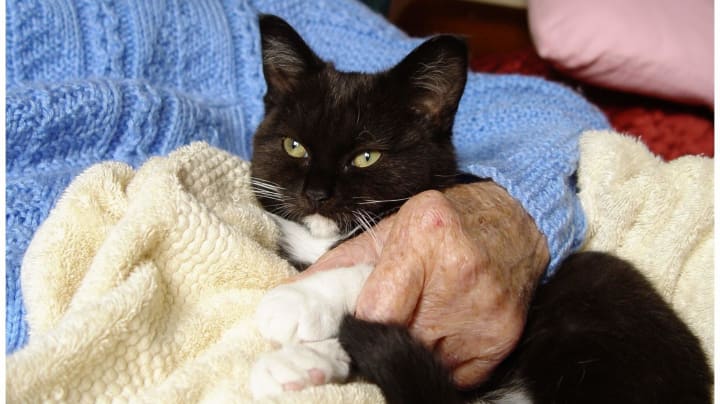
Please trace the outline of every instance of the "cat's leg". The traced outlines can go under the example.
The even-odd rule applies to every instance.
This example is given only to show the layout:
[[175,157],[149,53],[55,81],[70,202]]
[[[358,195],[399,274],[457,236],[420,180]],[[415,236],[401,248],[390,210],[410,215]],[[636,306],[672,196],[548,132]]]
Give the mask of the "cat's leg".
[[262,355],[251,370],[250,387],[255,398],[278,394],[288,390],[297,390],[313,385],[344,381],[349,376],[350,358],[336,339],[343,316],[353,313],[358,295],[373,267],[363,264],[350,267],[322,271],[295,282],[281,285],[269,291],[261,301],[255,315],[256,324],[261,334],[267,339],[284,344],[281,349]]
[[342,382],[346,380],[349,374],[350,366],[350,358],[341,346],[337,338],[333,338],[322,341],[285,345],[281,349],[262,355],[252,368],[250,378],[250,389],[255,399],[280,394],[286,391],[300,390],[310,386],[334,382]]
[[320,341],[337,336],[341,322],[345,314],[354,312],[356,301],[364,283],[373,268],[365,263],[350,267],[321,271],[300,280],[278,286],[268,292],[261,301],[255,313],[256,324],[262,336],[272,341],[283,344]]

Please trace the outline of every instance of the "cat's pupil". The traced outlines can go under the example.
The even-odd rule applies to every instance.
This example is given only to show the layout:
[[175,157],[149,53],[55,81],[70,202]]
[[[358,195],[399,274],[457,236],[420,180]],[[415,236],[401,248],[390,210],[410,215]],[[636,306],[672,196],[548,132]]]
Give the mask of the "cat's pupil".
[[294,158],[307,158],[307,152],[302,144],[295,140],[289,137],[285,137],[283,140],[283,147],[288,155]]
[[379,159],[382,154],[378,151],[366,151],[355,156],[351,163],[354,166],[360,168],[365,168],[370,166],[376,163]]

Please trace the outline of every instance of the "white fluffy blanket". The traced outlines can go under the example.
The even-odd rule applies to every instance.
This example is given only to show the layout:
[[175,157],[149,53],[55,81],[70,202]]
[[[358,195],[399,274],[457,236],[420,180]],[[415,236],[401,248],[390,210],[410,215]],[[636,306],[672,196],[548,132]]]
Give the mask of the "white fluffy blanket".
[[611,132],[589,131],[581,137],[581,156],[578,173],[579,195],[588,219],[588,231],[584,249],[610,251],[636,264],[652,282],[660,293],[669,301],[700,339],[709,358],[713,358],[714,261],[713,256],[714,224],[714,183],[713,160],[705,157],[687,156],[667,162],[649,152],[645,145],[635,138]]
[[[115,399],[137,402],[249,402],[248,372],[258,353],[271,348],[255,330],[250,318],[262,293],[294,271],[273,253],[278,229],[255,203],[249,188],[248,163],[199,142],[182,148],[164,158],[153,158],[136,171],[120,163],[104,163],[90,168],[73,182],[31,242],[23,263],[22,282],[31,333],[28,346],[7,358],[7,398],[9,402],[36,402],[52,400],[76,403]],[[676,305],[710,349],[712,326],[712,165],[709,159],[687,158],[666,164],[652,157],[642,146],[613,133],[590,133],[584,136],[579,182],[591,225],[588,247],[609,249],[645,266],[662,292]],[[281,402],[381,402],[378,388],[362,383],[316,387],[281,397]]]

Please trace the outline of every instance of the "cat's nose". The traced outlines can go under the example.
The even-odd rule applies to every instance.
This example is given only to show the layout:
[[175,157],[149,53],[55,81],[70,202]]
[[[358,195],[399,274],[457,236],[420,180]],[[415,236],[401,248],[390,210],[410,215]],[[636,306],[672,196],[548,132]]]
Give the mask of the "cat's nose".
[[317,203],[325,201],[330,198],[330,193],[328,190],[320,188],[311,188],[305,190],[305,194],[308,199],[312,201]]

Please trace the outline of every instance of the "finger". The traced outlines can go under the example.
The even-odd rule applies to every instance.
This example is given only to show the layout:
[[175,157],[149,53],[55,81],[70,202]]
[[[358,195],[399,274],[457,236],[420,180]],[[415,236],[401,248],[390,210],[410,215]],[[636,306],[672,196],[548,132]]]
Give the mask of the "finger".
[[[493,369],[507,357],[517,344],[522,328],[523,321],[522,316],[515,317],[511,314],[504,317],[493,316],[485,321],[475,318],[472,323],[449,325],[455,334],[440,339],[434,347],[434,351],[443,364],[453,371],[454,380],[457,385],[464,388],[470,388],[485,380],[490,374]],[[465,318],[473,318],[469,314]],[[476,329],[477,324],[483,325]]]
[[294,282],[303,279],[316,273],[322,271],[351,266],[356,263],[365,262],[372,264],[373,259],[369,253],[369,248],[367,244],[370,241],[363,239],[354,239],[338,246],[328,251],[324,254],[313,264],[301,272],[287,280],[287,282]]
[[369,249],[368,243],[371,241],[361,235],[357,238],[341,244],[323,254],[318,260],[301,273],[301,275],[308,275],[318,271],[350,266],[360,261],[364,261],[370,258],[367,253]]
[[417,280],[415,276],[410,274],[413,269],[405,267],[410,263],[395,260],[383,262],[375,268],[368,278],[358,298],[355,315],[359,318],[369,321],[404,325],[408,325],[411,321],[422,291],[422,282]]
[[382,249],[382,245],[385,241],[392,225],[393,217],[391,216],[378,223],[373,229],[373,234],[367,231],[353,238],[342,243],[324,254],[314,263],[304,271],[292,278],[291,281],[295,281],[308,276],[318,271],[346,267],[361,263],[365,263],[375,265]]
[[328,251],[324,254],[313,264],[297,274],[289,278],[285,279],[282,283],[291,283],[305,278],[318,272],[332,269],[352,266],[357,262],[364,262],[373,263],[370,257],[365,258],[368,249],[366,246],[367,240],[361,239],[357,240],[353,238],[352,245],[348,245],[349,241],[338,246]]
[[453,382],[457,388],[465,390],[471,389],[476,387],[487,379],[498,364],[497,362],[475,358],[466,362],[455,368],[452,374]]
[[370,321],[408,325],[411,321],[423,289],[424,279],[423,264],[420,260],[421,254],[413,250],[413,245],[409,240],[407,228],[398,221],[391,231],[385,243],[384,249],[375,268],[368,278],[360,294],[356,308],[356,314],[359,318]]

